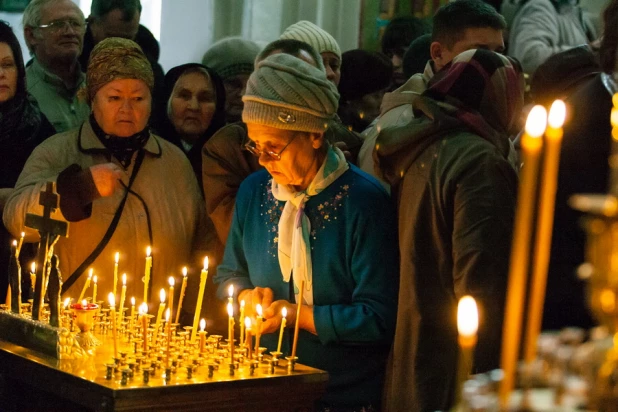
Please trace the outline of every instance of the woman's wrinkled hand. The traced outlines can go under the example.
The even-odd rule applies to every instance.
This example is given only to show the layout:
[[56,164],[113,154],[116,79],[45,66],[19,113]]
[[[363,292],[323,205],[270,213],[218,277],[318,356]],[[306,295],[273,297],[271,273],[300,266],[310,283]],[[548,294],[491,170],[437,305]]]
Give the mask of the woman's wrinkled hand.
[[120,181],[125,173],[119,166],[113,163],[106,163],[102,164],[99,164],[89,167],[97,190],[102,197],[107,197],[112,195],[120,185]]
[[287,312],[286,319],[286,326],[294,325],[296,317],[296,305],[284,300],[278,300],[273,302],[267,309],[263,311],[263,316],[265,320],[262,323],[261,333],[265,334],[268,333],[274,333],[279,330],[282,320],[282,309],[286,308]]
[[238,296],[238,302],[245,301],[245,315],[253,318],[256,314],[256,305],[260,304],[264,310],[268,309],[271,305],[274,298],[274,294],[271,288],[265,288],[257,287],[253,289],[246,289],[240,292]]

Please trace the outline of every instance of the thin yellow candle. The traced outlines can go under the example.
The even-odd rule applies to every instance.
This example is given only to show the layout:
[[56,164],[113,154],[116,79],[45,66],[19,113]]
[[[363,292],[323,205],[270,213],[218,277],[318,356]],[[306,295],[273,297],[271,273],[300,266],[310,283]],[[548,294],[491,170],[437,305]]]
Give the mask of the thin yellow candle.
[[196,335],[198,323],[199,322],[204,292],[208,275],[208,257],[205,257],[204,262],[204,266],[201,272],[200,279],[199,289],[198,293],[197,302],[195,309],[194,319],[191,337],[191,343],[195,342]]
[[98,281],[98,279],[97,275],[94,275],[92,279],[93,283],[93,290],[92,303],[96,303]]
[[464,382],[469,378],[474,362],[474,350],[477,342],[478,320],[478,310],[475,299],[468,295],[461,298],[458,303],[457,324],[459,336],[458,340],[460,349],[459,353],[456,389],[456,405],[460,402]]
[[148,349],[148,341],[147,337],[148,323],[148,315],[147,317],[148,310],[148,306],[146,302],[144,302],[140,305],[139,312],[142,323],[142,329],[143,349],[144,353],[147,353]]
[[[35,285],[36,281],[36,264],[37,263],[33,262],[31,264],[31,269],[30,276],[32,288],[34,290]],[[79,302],[79,299],[78,300]]]
[[529,260],[530,239],[532,228],[533,211],[535,203],[537,180],[542,143],[541,139],[546,127],[546,110],[541,106],[534,106],[531,111],[526,122],[525,132],[521,140],[523,166],[520,178],[514,231],[512,244],[504,321],[501,360],[501,367],[504,372],[504,377],[500,385],[499,394],[502,407],[506,408],[510,394],[514,386],[520,342],[527,275]]
[[257,355],[259,355],[259,349],[261,334],[262,319],[262,315],[263,313],[261,304],[257,304],[256,307],[256,314],[257,312],[256,321],[256,343],[255,350]]
[[230,284],[229,288],[228,286],[228,302],[229,304],[233,304],[234,289],[234,285],[233,284]]
[[199,331],[200,337],[200,353],[203,353],[205,348],[205,339],[206,333],[205,331],[206,323],[205,319],[202,318],[200,321],[200,333]]
[[168,280],[169,285],[168,300],[169,298],[168,307],[171,313],[173,313],[173,308],[174,292],[175,280],[174,278],[170,276]]
[[543,170],[538,203],[538,217],[532,269],[532,276],[528,312],[526,336],[524,347],[524,359],[527,365],[531,364],[536,356],[537,342],[541,327],[544,301],[546,292],[547,274],[549,264],[553,225],[560,152],[560,148],[563,134],[562,128],[566,115],[566,105],[560,100],[556,100],[551,106],[548,118],[548,126],[545,136],[545,144]]
[[116,251],[114,261],[115,259],[114,269],[113,288],[113,292],[116,297],[117,294],[117,286],[118,276],[119,256],[119,252],[117,252]]
[[108,296],[110,307],[110,313],[112,325],[113,341],[114,354],[114,358],[118,359],[117,336],[116,318],[115,305],[115,297],[113,292],[110,292]]
[[162,288],[160,291],[160,298],[161,304],[160,302],[159,308],[156,319],[154,332],[152,338],[152,346],[156,345],[158,334],[158,330],[160,326],[161,321],[165,307],[165,303],[166,295],[165,289]]
[[166,361],[165,365],[167,370],[169,367],[170,356],[171,336],[171,329],[170,325],[171,315],[171,309],[168,307],[165,312],[166,330],[166,340],[167,338],[166,347]]
[[15,255],[16,259],[19,260],[21,249],[23,245],[25,234],[25,232],[21,232],[21,236],[20,237],[19,242],[16,246]]
[[239,346],[241,346],[244,344],[245,334],[244,327],[245,329],[244,317],[245,319],[245,301],[241,299],[240,306],[240,318],[239,316],[240,322],[240,329]]
[[248,352],[247,357],[248,355],[248,359],[252,359],[252,347],[251,320],[249,317],[245,317],[244,324],[245,322],[245,345],[247,346]]
[[296,356],[296,352],[299,332],[300,315],[302,303],[302,298],[304,289],[305,281],[301,280],[298,298],[297,303],[297,308],[295,324],[293,342],[291,358],[293,362]]
[[124,305],[126,294],[126,279],[127,277],[125,272],[122,276],[122,281],[123,287],[122,285],[120,300],[119,313],[119,317],[121,321],[124,319]]
[[134,297],[131,297],[131,313],[129,322],[130,322],[129,326],[129,330],[133,333],[134,324],[135,318],[135,305],[136,301]]
[[285,327],[286,327],[286,323],[287,309],[284,307],[282,310],[282,320],[280,330],[279,338],[277,348],[277,352],[281,354],[281,349],[283,336]]
[[85,293],[90,285],[90,283],[92,279],[93,274],[93,270],[92,267],[89,271],[89,273],[88,278],[87,278],[85,283],[79,296],[78,301],[82,301],[83,298]]
[[175,321],[175,323],[179,323],[179,317],[181,310],[182,304],[184,299],[187,282],[187,267],[183,267],[182,272],[183,278],[179,300]]
[[227,310],[229,318],[228,331],[228,337],[230,356],[230,362],[233,363],[234,343],[234,323],[235,325],[233,314],[233,304],[229,303],[227,305]]
[[145,266],[144,287],[144,302],[148,302],[148,291],[150,279],[152,265],[151,248],[149,245],[146,250],[146,262]]

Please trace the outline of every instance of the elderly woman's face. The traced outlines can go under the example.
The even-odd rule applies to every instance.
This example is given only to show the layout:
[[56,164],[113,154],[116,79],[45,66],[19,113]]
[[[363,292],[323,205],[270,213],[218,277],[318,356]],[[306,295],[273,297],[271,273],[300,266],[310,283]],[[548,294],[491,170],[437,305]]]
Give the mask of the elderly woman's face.
[[12,50],[8,44],[0,41],[0,103],[6,102],[15,96],[17,87],[17,67]]
[[196,141],[208,128],[212,120],[216,107],[215,91],[214,91],[211,83],[204,73],[198,72],[193,72],[182,75],[177,81],[170,98],[170,103],[169,117],[175,129],[181,136],[185,140],[192,143]]
[[141,80],[133,79],[118,79],[108,83],[98,90],[92,102],[92,111],[96,121],[105,133],[115,135],[121,137],[128,137],[142,131],[146,127],[151,111],[151,93],[146,83]]
[[[255,145],[256,149],[262,152],[259,158],[259,163],[266,168],[273,178],[278,184],[294,186],[298,190],[306,189],[315,176],[321,165],[323,158],[319,150],[324,143],[322,134],[293,131],[278,129],[254,123],[247,123],[248,135]],[[280,154],[280,160],[272,156],[268,152]]]

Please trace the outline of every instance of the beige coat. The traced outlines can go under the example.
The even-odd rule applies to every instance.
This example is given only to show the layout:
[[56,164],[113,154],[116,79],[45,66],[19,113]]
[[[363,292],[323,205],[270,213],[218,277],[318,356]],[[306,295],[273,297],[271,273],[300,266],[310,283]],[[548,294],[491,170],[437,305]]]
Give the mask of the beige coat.
[[[176,146],[152,134],[145,145],[146,155],[131,189],[143,198],[150,216],[153,240],[153,289],[148,302],[159,303],[159,289],[167,286],[167,278],[174,274],[178,287],[182,278],[180,269],[185,265],[191,268],[188,283],[195,289],[199,282],[199,262],[203,260],[209,234],[205,226],[205,209],[200,191],[192,169],[186,157]],[[26,231],[26,241],[35,242],[39,240],[38,232],[23,227],[26,213],[42,214],[43,208],[38,204],[40,192],[48,181],[55,181],[60,173],[70,165],[76,163],[84,169],[93,165],[109,162],[107,156],[99,151],[104,148],[87,121],[83,124],[81,134],[79,128],[53,136],[36,148],[28,160],[8,201],[3,214],[4,224],[15,237],[22,231]],[[127,272],[127,308],[131,296],[135,296],[138,304],[142,302],[144,292],[142,278],[144,274],[146,248],[150,244],[146,209],[137,197],[130,194],[117,227],[109,243],[92,265],[98,278],[97,300],[104,300],[112,289],[115,252],[120,252],[119,277]],[[92,217],[70,224],[68,238],[61,238],[54,249],[60,259],[60,269],[65,279],[79,266],[101,241],[124,194],[122,187],[109,197],[99,198],[92,203]],[[87,277],[87,272],[67,291],[66,296],[77,299]],[[122,180],[127,185],[135,164],[134,160]],[[66,220],[58,208],[53,215],[53,219]],[[122,280],[118,279],[118,295]],[[150,313],[156,308],[150,303]],[[91,286],[87,296],[93,295]]]

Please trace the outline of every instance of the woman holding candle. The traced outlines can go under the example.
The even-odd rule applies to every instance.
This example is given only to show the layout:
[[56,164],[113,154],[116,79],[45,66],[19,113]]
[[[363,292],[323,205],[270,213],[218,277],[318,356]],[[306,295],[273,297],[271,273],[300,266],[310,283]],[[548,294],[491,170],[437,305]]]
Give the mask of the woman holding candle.
[[[205,228],[204,204],[197,182],[186,156],[174,145],[150,132],[148,125],[151,109],[153,78],[151,67],[138,45],[128,39],[108,38],[97,44],[90,56],[85,93],[92,110],[92,116],[78,128],[47,140],[35,150],[26,164],[14,191],[7,203],[4,218],[5,225],[13,232],[21,233],[26,212],[39,213],[38,196],[46,181],[56,180],[60,201],[59,209],[52,215],[54,219],[71,221],[71,236],[59,240],[55,248],[64,278],[65,293],[77,294],[87,277],[80,274],[85,261],[96,267],[98,273],[107,273],[99,287],[107,291],[113,288],[114,253],[119,251],[123,271],[133,274],[144,273],[145,246],[151,245],[153,265],[149,300],[156,299],[156,291],[165,286],[167,275],[193,260],[194,252],[204,257],[208,232]],[[127,283],[127,294],[140,296],[144,286],[140,276],[131,276]],[[38,241],[38,232],[26,228],[26,241]]]
[[[246,315],[252,315],[257,304],[262,304],[264,319],[260,345],[273,352],[277,349],[282,308],[287,307],[287,324],[293,327],[296,320],[296,304],[300,305],[300,331],[297,354],[300,363],[327,370],[330,376],[327,392],[316,408],[379,408],[386,360],[393,332],[398,278],[394,211],[387,195],[375,180],[348,163],[340,151],[330,146],[324,139],[325,124],[334,116],[337,108],[338,94],[323,72],[295,57],[285,54],[275,54],[259,62],[248,83],[243,114],[250,140],[247,150],[255,154],[266,169],[247,178],[240,188],[223,262],[214,280],[219,284],[219,297],[226,298],[229,284],[234,284],[239,302],[245,300]],[[280,351],[290,355],[292,343],[288,328]],[[303,280],[306,287],[300,290]]]

